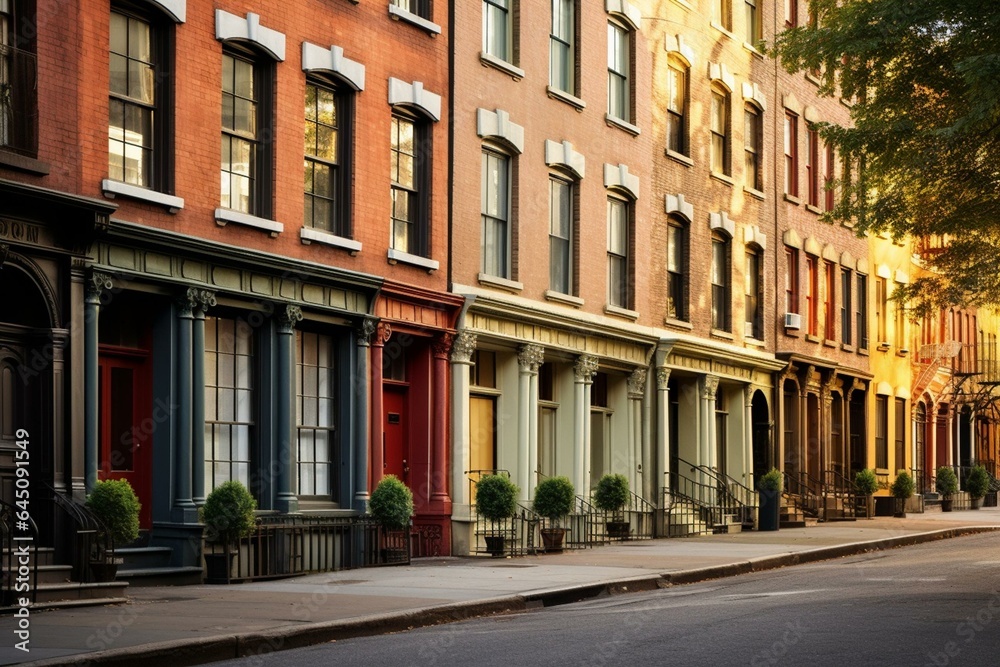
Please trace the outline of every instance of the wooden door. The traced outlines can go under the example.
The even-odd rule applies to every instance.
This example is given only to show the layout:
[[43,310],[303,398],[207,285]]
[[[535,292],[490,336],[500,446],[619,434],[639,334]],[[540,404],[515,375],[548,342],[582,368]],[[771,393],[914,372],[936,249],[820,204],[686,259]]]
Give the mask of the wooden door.
[[470,471],[489,471],[496,469],[496,400],[492,397],[470,396]]
[[393,474],[409,486],[409,470],[408,424],[407,413],[406,388],[400,387],[386,386],[383,395],[384,408],[383,453],[383,474]]

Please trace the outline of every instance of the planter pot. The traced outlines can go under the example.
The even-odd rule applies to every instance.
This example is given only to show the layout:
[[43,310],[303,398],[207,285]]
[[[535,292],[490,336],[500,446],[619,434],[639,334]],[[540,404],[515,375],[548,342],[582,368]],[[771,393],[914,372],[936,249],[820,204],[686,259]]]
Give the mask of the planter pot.
[[114,581],[119,567],[123,562],[123,558],[110,558],[105,560],[93,561],[90,562],[90,570],[95,582],[109,582]]
[[561,552],[563,549],[563,545],[566,529],[558,528],[552,528],[550,529],[541,529],[540,532],[543,545],[546,552]]
[[941,499],[941,510],[944,512],[949,512],[953,511],[953,498]]
[[759,504],[757,531],[775,531],[779,529],[780,515],[780,495],[775,492],[769,492],[761,491],[759,495]]
[[228,583],[231,576],[232,564],[236,554],[234,553],[204,553],[205,567],[205,575],[206,581],[220,583]]
[[866,511],[866,519],[873,519],[875,515],[875,502],[873,494],[867,494],[865,497],[866,503],[865,507]]
[[983,497],[977,498],[971,498],[971,509],[976,510],[980,509],[983,505]]
[[505,536],[502,535],[498,536],[486,536],[485,539],[487,551],[493,558],[502,557],[505,553]]
[[893,516],[897,518],[906,518],[906,498],[894,498],[894,512]]
[[620,521],[610,521],[606,523],[608,537],[612,539],[617,539],[626,540],[630,535],[630,525],[628,522]]

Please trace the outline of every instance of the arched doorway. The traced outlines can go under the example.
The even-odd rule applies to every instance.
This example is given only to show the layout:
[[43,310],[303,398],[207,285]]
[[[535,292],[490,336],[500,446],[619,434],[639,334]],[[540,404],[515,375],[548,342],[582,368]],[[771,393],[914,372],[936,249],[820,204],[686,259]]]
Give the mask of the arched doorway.
[[753,467],[753,484],[774,466],[775,459],[771,444],[771,423],[767,400],[762,391],[758,390],[754,392],[751,405],[752,443]]

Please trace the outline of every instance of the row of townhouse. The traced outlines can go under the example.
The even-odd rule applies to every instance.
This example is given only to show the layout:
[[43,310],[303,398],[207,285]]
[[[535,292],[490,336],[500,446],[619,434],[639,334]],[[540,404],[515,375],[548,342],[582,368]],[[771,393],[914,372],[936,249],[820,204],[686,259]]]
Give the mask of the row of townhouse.
[[[396,474],[414,490],[419,554],[466,553],[475,549],[474,483],[483,471],[507,470],[527,503],[539,478],[565,474],[584,498],[603,473],[625,473],[637,497],[662,511],[678,501],[694,467],[747,487],[772,466],[783,470],[792,489],[819,490],[872,466],[887,486],[899,468],[914,469],[927,491],[936,466],[996,460],[992,389],[983,369],[995,364],[995,319],[957,308],[915,324],[889,298],[893,287],[917,275],[933,244],[858,237],[851,228],[822,221],[845,169],[811,124],[849,121],[849,101],[818,97],[815,77],[786,73],[760,46],[805,13],[805,2],[642,0],[333,1],[318,3],[170,0],[86,1],[70,7],[45,0],[0,0],[0,280],[7,302],[0,313],[0,493],[13,499],[16,441],[30,433],[33,485],[80,498],[101,478],[127,478],[139,494],[151,543],[174,548],[173,564],[201,566],[198,509],[214,486],[232,478],[246,483],[269,516],[351,516],[365,510],[369,492],[385,474]],[[56,541],[55,509],[37,510],[42,539]]]

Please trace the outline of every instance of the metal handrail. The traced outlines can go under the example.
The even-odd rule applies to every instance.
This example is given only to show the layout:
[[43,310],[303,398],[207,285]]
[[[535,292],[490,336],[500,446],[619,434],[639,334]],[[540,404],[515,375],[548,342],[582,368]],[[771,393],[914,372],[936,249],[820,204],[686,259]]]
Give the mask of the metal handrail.
[[832,497],[841,501],[843,508],[844,518],[848,518],[847,513],[849,509],[851,517],[856,517],[858,498],[857,488],[854,482],[836,470],[829,469],[824,472],[824,478],[823,495],[827,497]]
[[61,509],[74,525],[72,555],[73,576],[74,580],[86,583],[95,580],[90,567],[90,562],[114,553],[114,545],[110,537],[110,532],[99,518],[82,503],[71,497],[65,495],[46,483],[46,487],[51,494],[55,506]]

